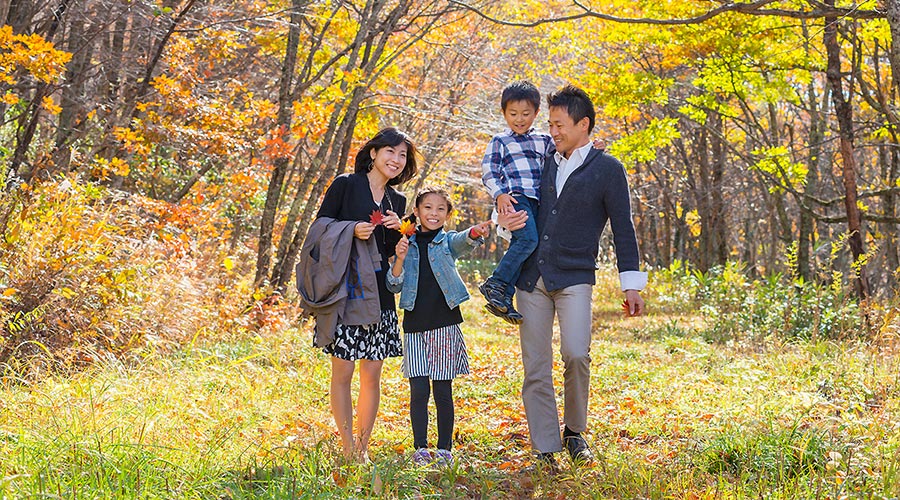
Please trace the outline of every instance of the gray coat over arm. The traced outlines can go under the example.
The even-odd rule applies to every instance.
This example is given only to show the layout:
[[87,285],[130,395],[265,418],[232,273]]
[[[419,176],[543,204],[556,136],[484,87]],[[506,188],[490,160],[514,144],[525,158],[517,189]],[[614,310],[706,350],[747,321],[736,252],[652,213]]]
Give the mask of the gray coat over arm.
[[374,238],[363,240],[354,237],[354,228],[358,221],[342,221],[326,217],[318,217],[310,228],[302,248],[299,262],[296,267],[297,285],[301,298],[301,306],[316,317],[314,346],[323,347],[333,342],[337,324],[352,325],[373,325],[380,321],[381,314],[378,287],[375,271],[381,266],[381,258]]

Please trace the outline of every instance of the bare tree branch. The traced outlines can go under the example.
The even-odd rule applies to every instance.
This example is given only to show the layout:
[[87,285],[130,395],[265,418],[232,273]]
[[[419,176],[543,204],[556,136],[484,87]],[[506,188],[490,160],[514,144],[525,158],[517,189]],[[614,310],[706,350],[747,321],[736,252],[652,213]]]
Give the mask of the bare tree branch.
[[595,11],[585,5],[579,0],[573,0],[573,4],[579,8],[581,12],[559,17],[543,18],[527,22],[500,19],[467,2],[458,0],[450,0],[450,3],[463,7],[483,18],[501,25],[520,27],[535,27],[545,24],[575,20],[585,18],[594,18],[618,23],[633,24],[668,25],[681,25],[702,23],[725,13],[737,13],[758,16],[775,16],[799,19],[818,19],[828,16],[857,19],[878,19],[886,17],[886,13],[879,10],[861,10],[854,8],[831,7],[819,2],[809,1],[814,7],[810,10],[770,9],[763,8],[769,4],[773,3],[777,0],[760,0],[744,3],[726,3],[703,14],[692,17],[666,19],[638,17],[622,17]]

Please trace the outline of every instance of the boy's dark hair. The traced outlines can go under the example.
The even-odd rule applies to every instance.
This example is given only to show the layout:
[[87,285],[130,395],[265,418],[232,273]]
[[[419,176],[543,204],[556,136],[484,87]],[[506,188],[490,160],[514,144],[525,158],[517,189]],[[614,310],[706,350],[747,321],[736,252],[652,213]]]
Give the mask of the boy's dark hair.
[[[439,187],[431,185],[426,185],[418,191],[415,197],[414,206],[418,207],[426,195],[435,194],[441,196],[447,204],[448,208],[448,215],[453,211],[453,205],[448,191]],[[414,223],[416,222],[416,217],[412,212],[407,218]]]
[[539,91],[535,85],[525,80],[521,80],[508,84],[501,93],[501,108],[504,112],[509,102],[524,101],[532,104],[536,113],[540,108],[541,97]]
[[373,168],[373,160],[370,152],[373,150],[377,151],[385,147],[395,147],[402,143],[406,144],[407,150],[406,164],[400,174],[387,182],[390,186],[398,185],[408,181],[417,175],[417,150],[409,137],[404,133],[393,127],[388,127],[382,129],[365,144],[356,155],[354,173],[365,174]]
[[565,108],[569,116],[576,124],[586,117],[589,118],[589,124],[588,133],[591,133],[595,123],[595,110],[592,101],[585,91],[572,85],[567,85],[556,91],[551,93],[547,97],[548,106]]

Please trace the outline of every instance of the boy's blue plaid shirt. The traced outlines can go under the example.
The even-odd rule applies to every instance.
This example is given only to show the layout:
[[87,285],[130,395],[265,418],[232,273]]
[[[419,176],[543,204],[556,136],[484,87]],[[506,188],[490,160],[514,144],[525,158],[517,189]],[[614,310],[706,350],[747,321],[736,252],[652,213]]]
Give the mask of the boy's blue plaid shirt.
[[545,157],[555,151],[552,139],[548,134],[538,133],[532,129],[526,134],[515,134],[511,129],[496,135],[491,139],[482,163],[483,174],[482,179],[494,199],[501,194],[519,193],[539,201],[541,173]]

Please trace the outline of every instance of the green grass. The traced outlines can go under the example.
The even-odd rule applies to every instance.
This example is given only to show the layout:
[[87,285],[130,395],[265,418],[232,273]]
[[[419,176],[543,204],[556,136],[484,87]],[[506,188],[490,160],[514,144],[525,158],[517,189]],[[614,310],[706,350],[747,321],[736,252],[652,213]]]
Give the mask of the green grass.
[[[588,438],[597,454],[596,464],[578,469],[564,461],[559,476],[525,472],[531,458],[520,394],[521,369],[516,330],[484,313],[478,297],[463,305],[472,374],[455,381],[457,466],[446,471],[413,468],[406,381],[402,378],[399,358],[385,362],[381,411],[373,437],[372,464],[362,466],[341,465],[328,402],[328,357],[310,347],[309,323],[282,331],[265,331],[227,342],[199,341],[167,355],[148,354],[130,362],[107,360],[77,374],[32,381],[4,378],[0,387],[0,497],[135,498],[363,498],[379,494],[388,498],[743,498],[890,498],[900,496],[900,369],[892,342],[870,345],[858,340],[796,340],[789,342],[755,335],[752,343],[708,338],[707,318],[682,310],[653,314],[645,318],[625,320],[618,315],[618,297],[611,282],[597,286]],[[554,374],[561,394],[560,362]]]

